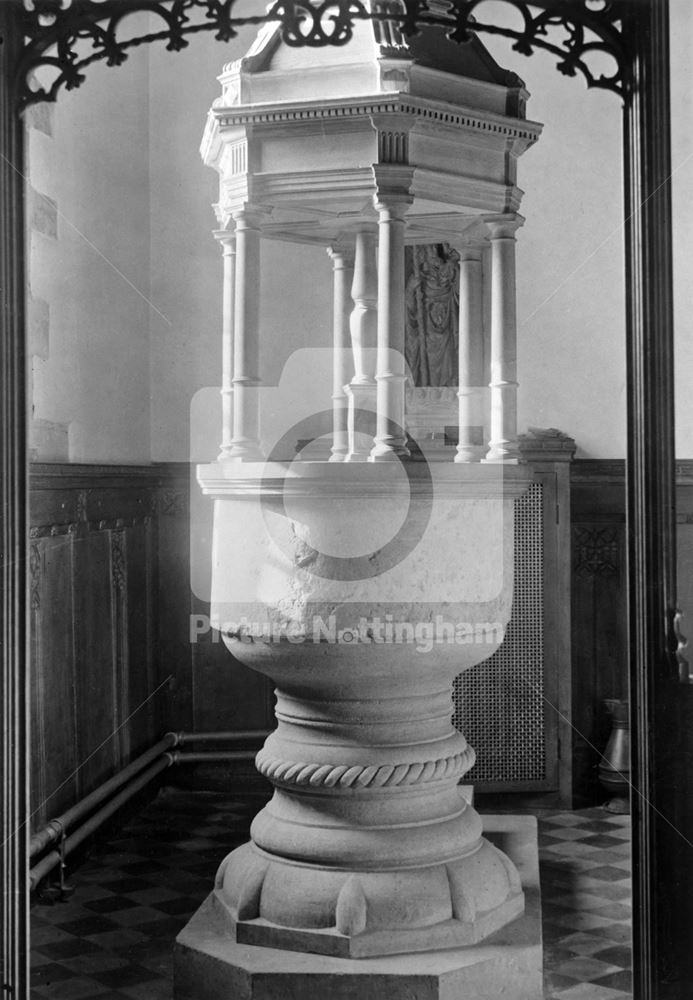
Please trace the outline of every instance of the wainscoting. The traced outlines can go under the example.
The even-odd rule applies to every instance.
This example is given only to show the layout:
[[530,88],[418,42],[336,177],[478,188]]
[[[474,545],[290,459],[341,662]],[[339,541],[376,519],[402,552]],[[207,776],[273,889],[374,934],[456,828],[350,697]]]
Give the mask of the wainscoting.
[[[625,514],[625,465],[624,461],[576,460],[571,465],[572,572],[571,577],[572,661],[573,785],[575,806],[584,806],[603,801],[606,796],[598,781],[596,769],[610,733],[610,720],[604,702],[606,698],[628,698],[626,521]],[[693,621],[693,461],[685,460],[676,464],[677,489],[678,597],[680,606],[687,615],[682,629],[685,633],[687,620]],[[688,625],[688,634],[693,636],[693,625]]]
[[209,615],[209,606],[190,593],[189,466],[92,466],[61,464],[34,464],[31,469],[30,564],[32,731],[31,826],[33,831],[90,791],[169,730],[269,729],[271,725],[271,695],[268,683],[233,660],[211,632],[190,643],[190,615]]

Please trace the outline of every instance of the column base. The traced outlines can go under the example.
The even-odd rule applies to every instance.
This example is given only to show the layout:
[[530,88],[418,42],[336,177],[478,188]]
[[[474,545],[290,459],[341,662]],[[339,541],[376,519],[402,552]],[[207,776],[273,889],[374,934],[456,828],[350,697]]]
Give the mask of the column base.
[[405,953],[387,957],[345,958],[237,943],[229,932],[228,915],[213,892],[178,937],[174,957],[174,1000],[292,1000],[318,997],[323,1000],[388,1000],[407,995],[422,1000],[446,1000],[464,995],[465,1000],[495,1000],[499,996],[512,996],[514,1000],[539,1000],[542,994],[541,912],[538,867],[536,822],[532,817],[492,816],[484,818],[485,837],[511,858],[519,872],[525,897],[525,913],[479,944]]
[[265,460],[265,456],[259,447],[236,448],[234,447],[217,460],[222,462],[236,463],[261,462]]
[[453,462],[466,464],[477,463],[484,461],[486,454],[486,450],[484,446],[476,445],[471,445],[467,446],[457,447]]
[[389,462],[400,461],[411,456],[410,450],[406,446],[399,444],[392,446],[385,444],[376,444],[371,452],[368,460],[371,462]]
[[377,388],[375,382],[366,384],[354,383],[345,386],[345,394],[347,398],[347,423],[348,449],[343,461],[350,463],[367,462],[371,451],[376,430],[376,404]]
[[485,457],[480,460],[481,464],[496,464],[517,465],[521,464],[522,460],[519,454],[499,453],[488,452]]

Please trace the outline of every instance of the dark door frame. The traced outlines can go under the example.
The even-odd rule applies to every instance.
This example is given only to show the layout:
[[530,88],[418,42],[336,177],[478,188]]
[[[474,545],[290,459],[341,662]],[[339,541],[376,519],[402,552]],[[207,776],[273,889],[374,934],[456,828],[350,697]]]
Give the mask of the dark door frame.
[[[584,70],[584,29],[602,23],[602,47],[616,56],[620,75],[611,89],[621,93],[624,101],[624,172],[626,247],[628,447],[627,464],[627,510],[629,545],[629,618],[633,752],[633,912],[635,996],[640,1000],[685,998],[690,990],[690,904],[684,891],[693,831],[664,822],[682,813],[666,734],[691,689],[680,682],[674,627],[675,597],[672,244],[671,231],[668,0],[601,0],[602,14],[587,14],[589,0],[506,0],[525,16],[525,32],[515,34],[516,48],[528,54],[542,43],[535,12],[577,29],[562,49],[554,47],[562,72],[582,71],[591,85],[609,86]],[[26,78],[38,51],[31,31],[36,15],[28,15],[22,0],[1,0],[0,5],[0,194],[1,326],[0,367],[3,515],[1,537],[2,597],[0,631],[3,662],[1,768],[2,774],[2,984],[6,996],[27,996],[28,899],[26,887],[28,758],[27,635],[27,407],[24,296],[24,149],[20,105],[27,95]],[[75,0],[62,13],[56,0],[33,0],[59,24],[71,18],[72,29],[87,28],[128,10],[147,9],[170,14],[169,48],[182,48],[182,0],[121,0],[95,4],[90,0]],[[319,27],[302,40],[295,2],[288,0],[281,7],[287,33],[300,44],[327,44]],[[219,1],[205,5],[222,41],[229,37],[230,7]],[[481,0],[455,0],[455,39],[464,40],[469,15]],[[58,50],[63,83],[77,83],[68,47]],[[417,0],[402,0],[412,29],[422,12]],[[345,12],[339,29],[345,35],[357,4],[340,1]],[[100,57],[119,63],[122,54],[106,39]],[[691,734],[678,733],[679,747],[690,753]]]

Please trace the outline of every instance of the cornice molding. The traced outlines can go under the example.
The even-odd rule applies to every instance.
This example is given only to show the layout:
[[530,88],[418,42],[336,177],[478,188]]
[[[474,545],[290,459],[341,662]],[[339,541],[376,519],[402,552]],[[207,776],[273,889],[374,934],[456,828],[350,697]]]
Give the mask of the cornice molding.
[[[406,94],[391,94],[366,97],[331,99],[317,103],[302,101],[258,104],[228,107],[215,107],[211,114],[221,127],[240,127],[249,125],[300,124],[308,125],[317,121],[368,118],[386,119],[390,116],[401,116],[401,123],[412,127],[420,121],[451,129],[466,129],[495,134],[504,138],[533,143],[541,133],[542,127],[539,123],[497,114],[492,112],[481,114],[439,101],[425,99]],[[379,120],[375,123],[380,127],[385,127],[387,121]]]

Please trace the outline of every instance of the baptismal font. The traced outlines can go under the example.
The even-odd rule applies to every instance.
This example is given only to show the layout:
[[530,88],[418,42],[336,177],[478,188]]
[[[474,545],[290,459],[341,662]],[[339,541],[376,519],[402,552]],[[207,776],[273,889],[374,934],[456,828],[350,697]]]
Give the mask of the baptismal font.
[[[434,28],[406,41],[393,25],[358,24],[354,40],[341,50],[299,53],[282,43],[278,26],[264,26],[246,57],[224,68],[202,145],[203,160],[220,173],[217,233],[224,260],[222,436],[218,460],[197,470],[201,489],[214,501],[212,619],[234,657],[275,681],[277,726],[256,758],[259,771],[275,786],[272,799],[252,822],[251,840],[224,859],[209,898],[178,939],[176,963],[176,998],[426,996],[491,997],[513,986],[513,999],[541,995],[536,869],[530,822],[495,818],[484,825],[460,781],[474,763],[474,751],[451,723],[453,677],[490,656],[502,641],[511,610],[513,582],[513,505],[530,483],[517,448],[515,235],[522,222],[515,161],[541,132],[525,115],[526,92],[519,78],[499,68],[476,38],[459,47]],[[333,296],[331,384],[315,386],[315,402],[299,399],[286,373],[274,398],[274,433],[264,432],[260,363],[261,244],[265,239],[324,247],[331,261]]]

